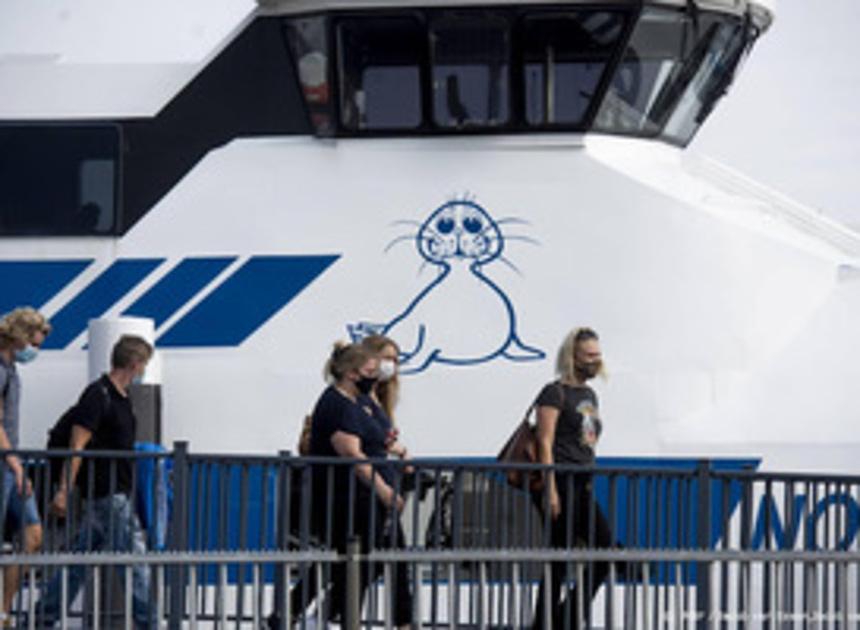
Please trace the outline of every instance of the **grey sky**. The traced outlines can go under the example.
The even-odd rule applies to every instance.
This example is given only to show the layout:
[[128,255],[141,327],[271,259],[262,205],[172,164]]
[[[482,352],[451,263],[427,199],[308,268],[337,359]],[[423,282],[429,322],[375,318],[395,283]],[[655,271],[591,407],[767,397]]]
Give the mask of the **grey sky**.
[[721,103],[690,147],[694,151],[711,156],[767,185],[860,230],[860,117],[857,112],[860,101],[860,41],[856,31],[860,21],[860,0],[778,0],[776,22],[759,42],[727,98]]

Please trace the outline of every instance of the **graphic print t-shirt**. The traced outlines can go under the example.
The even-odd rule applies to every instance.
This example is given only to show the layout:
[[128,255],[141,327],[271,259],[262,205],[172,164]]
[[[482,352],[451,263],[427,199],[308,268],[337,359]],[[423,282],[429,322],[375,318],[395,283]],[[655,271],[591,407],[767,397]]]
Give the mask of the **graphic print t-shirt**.
[[545,386],[537,398],[536,405],[554,408],[560,410],[556,428],[553,450],[554,461],[558,463],[585,464],[593,464],[595,457],[594,447],[602,431],[602,423],[599,416],[597,396],[589,386],[572,386],[554,382]]

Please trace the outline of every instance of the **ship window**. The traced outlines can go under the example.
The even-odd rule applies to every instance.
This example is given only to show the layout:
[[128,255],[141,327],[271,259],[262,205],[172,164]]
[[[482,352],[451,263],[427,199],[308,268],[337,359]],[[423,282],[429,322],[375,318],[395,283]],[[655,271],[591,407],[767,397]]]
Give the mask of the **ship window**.
[[752,34],[743,22],[723,19],[711,26],[711,37],[703,41],[700,47],[702,54],[690,60],[688,74],[689,80],[677,88],[680,96],[663,130],[663,137],[670,141],[683,145],[687,144],[704,121],[718,100],[724,94],[745,51],[749,49]]
[[340,21],[337,28],[340,75],[340,116],[342,125],[349,130],[391,130],[416,128],[422,123],[421,95],[421,62],[424,52],[425,30],[417,19],[410,17],[375,17],[371,19],[347,19]]
[[447,13],[432,21],[430,37],[431,47],[434,121],[438,126],[446,128],[460,128],[472,126],[492,127],[506,124],[509,118],[509,73],[510,41],[508,20],[504,15],[487,12],[465,14]]
[[0,235],[101,235],[115,233],[117,221],[117,186],[119,151],[119,129],[112,125],[61,126],[57,125],[0,125]]
[[661,92],[671,85],[686,53],[687,43],[692,37],[689,18],[682,12],[658,9],[646,9],[641,16],[599,111],[594,126],[601,130],[639,135],[656,135],[660,130],[660,123],[651,115],[656,113],[655,104],[660,103]]
[[625,14],[607,11],[586,12],[552,13],[527,18],[524,23],[524,55],[525,111],[527,123],[532,126],[560,124],[576,125],[581,123],[591,103],[600,80],[625,30]]
[[319,136],[330,135],[333,130],[331,106],[329,68],[328,69],[327,20],[324,16],[312,16],[287,21],[287,36],[310,121]]
[[664,133],[664,137],[683,144],[689,141],[701,121],[733,72],[745,43],[744,29],[736,18],[663,9],[648,9],[643,12],[595,120],[595,130],[637,135],[654,136]]

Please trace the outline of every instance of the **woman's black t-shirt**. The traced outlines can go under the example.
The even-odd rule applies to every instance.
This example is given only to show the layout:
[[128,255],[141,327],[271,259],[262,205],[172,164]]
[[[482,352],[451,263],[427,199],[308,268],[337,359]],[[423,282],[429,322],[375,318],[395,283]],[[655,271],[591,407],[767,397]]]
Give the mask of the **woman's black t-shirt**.
[[[385,458],[387,454],[386,443],[391,427],[390,421],[381,409],[368,396],[359,396],[355,402],[343,395],[333,386],[329,386],[323,393],[317,403],[312,415],[310,455],[336,457],[338,455],[331,442],[332,436],[338,431],[353,435],[359,438],[362,451],[370,458]],[[348,467],[339,466],[335,481],[338,491],[347,491],[349,482]],[[376,470],[389,484],[392,480],[392,469],[384,465]],[[356,479],[356,486],[359,493],[369,492],[367,486]]]
[[[386,459],[388,455],[387,446],[393,427],[391,420],[382,408],[369,396],[361,395],[358,399],[358,404],[364,415],[362,424],[363,432],[361,437],[363,450],[369,458]],[[380,474],[389,485],[394,485],[394,467],[384,465],[375,467],[375,471]]]
[[358,421],[357,408],[356,404],[337,390],[334,386],[328,386],[318,400],[312,415],[310,450],[310,455],[335,457],[339,455],[331,443],[331,437],[338,431],[360,436],[360,425]]
[[555,463],[590,464],[594,463],[595,457],[594,449],[602,431],[602,423],[599,416],[597,395],[589,386],[574,386],[553,382],[545,386],[538,396],[536,406],[552,407],[559,410],[553,446],[553,455]]

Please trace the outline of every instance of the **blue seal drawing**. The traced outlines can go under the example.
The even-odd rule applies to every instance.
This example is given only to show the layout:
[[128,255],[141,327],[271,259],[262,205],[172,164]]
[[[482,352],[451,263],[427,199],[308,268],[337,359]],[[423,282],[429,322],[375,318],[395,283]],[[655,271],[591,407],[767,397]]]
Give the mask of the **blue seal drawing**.
[[499,261],[518,271],[503,255],[506,240],[535,241],[525,236],[503,236],[500,224],[527,223],[517,218],[494,220],[476,201],[465,199],[448,201],[434,211],[424,222],[402,221],[397,223],[417,226],[417,232],[397,238],[388,245],[386,251],[399,242],[412,241],[423,260],[421,268],[431,265],[437,269],[436,277],[417,294],[405,308],[386,323],[361,322],[346,326],[353,341],[374,333],[386,334],[401,346],[401,374],[422,372],[434,364],[465,366],[478,364],[501,358],[513,361],[535,361],[545,358],[545,352],[523,342],[519,334],[514,306],[504,290],[483,272],[487,265]]

